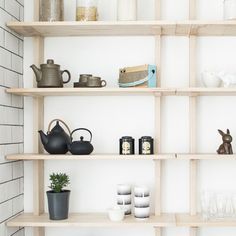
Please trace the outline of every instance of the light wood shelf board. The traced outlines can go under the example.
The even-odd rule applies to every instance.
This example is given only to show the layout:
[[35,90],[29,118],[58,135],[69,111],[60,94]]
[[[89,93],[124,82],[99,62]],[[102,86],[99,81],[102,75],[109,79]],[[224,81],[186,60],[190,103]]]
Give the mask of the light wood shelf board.
[[6,158],[9,160],[148,160],[173,159],[175,158],[175,154],[166,154],[146,155],[128,155],[108,154],[101,154],[81,155],[69,155],[71,154],[64,155],[60,155],[40,154],[14,154],[12,155],[8,155]]
[[145,220],[140,220],[136,219],[132,216],[127,216],[124,221],[120,222],[114,222],[110,221],[106,213],[81,213],[77,214],[77,213],[70,214],[68,219],[59,221],[55,221],[49,220],[48,214],[43,214],[39,216],[36,216],[30,213],[24,213],[12,219],[7,222],[7,226],[12,227],[168,227],[175,226],[175,214],[163,214],[160,216],[156,216],[152,215],[149,219]]
[[54,36],[99,36],[140,35],[162,35],[185,36],[191,35],[204,36],[236,36],[236,21],[206,21],[200,20],[178,21],[158,21],[129,21],[125,22],[119,21],[108,21],[86,22],[67,21],[61,22],[9,22],[7,26],[19,34],[26,37],[39,36],[47,37]]
[[192,216],[188,214],[176,214],[176,225],[180,227],[236,227],[236,219],[217,219],[205,221],[200,214],[199,214]]
[[227,155],[211,154],[177,154],[177,159],[182,160],[236,160],[236,154],[231,155]]
[[236,94],[236,88],[212,88],[196,87],[193,87],[189,88],[177,88],[176,91],[176,95],[179,96],[235,96]]
[[150,96],[171,95],[175,95],[175,89],[167,88],[9,88],[11,89],[6,89],[6,92],[9,93],[22,96],[42,97],[45,96],[114,96],[119,96],[124,95],[126,96],[131,95],[129,96],[138,95]]

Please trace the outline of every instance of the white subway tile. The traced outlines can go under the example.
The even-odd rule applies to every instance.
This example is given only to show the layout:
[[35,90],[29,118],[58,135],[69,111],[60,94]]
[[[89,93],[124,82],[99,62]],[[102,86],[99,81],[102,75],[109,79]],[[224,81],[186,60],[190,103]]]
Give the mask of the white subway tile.
[[[9,144],[7,145],[0,145],[0,163],[2,163],[9,162],[9,161],[5,159],[5,157],[6,155],[15,154],[19,152],[19,148],[20,144]],[[22,143],[21,145],[23,145]]]
[[19,193],[22,194],[24,191],[24,178],[21,178],[19,179],[20,183]]
[[10,200],[1,204],[0,205],[0,220],[1,222],[11,217],[12,215],[12,200]]
[[5,48],[17,54],[18,54],[18,47],[19,41],[18,43],[19,39],[18,38],[11,34],[6,31],[5,32]]
[[25,196],[21,195],[20,196],[15,198],[11,201],[13,201],[13,215],[14,215],[22,211],[23,211],[24,207],[24,197]]
[[11,130],[12,134],[12,142],[15,143],[23,142],[23,127],[21,126],[13,126],[11,127],[12,131]]
[[5,29],[7,29],[6,22],[8,22],[12,20],[12,17],[6,12],[2,9],[0,7],[0,26]]
[[0,165],[0,174],[1,172],[0,179],[0,183],[8,181],[12,179],[12,163],[4,163]]
[[18,120],[19,118],[18,123],[19,125],[23,125],[24,123],[24,111],[22,109],[18,109],[18,114],[19,112]]
[[24,46],[23,41],[19,40],[18,41],[18,53],[20,56],[24,56],[23,55]]
[[24,87],[23,84],[23,75],[18,75],[18,87],[20,88]]
[[0,0],[0,7],[3,8],[4,8],[4,1],[6,0]]
[[8,0],[6,1],[5,2],[5,10],[18,19],[20,19],[20,4],[14,0]]
[[6,70],[5,71],[5,78],[4,82],[5,86],[10,87],[16,87],[14,88],[18,87],[19,82],[19,78],[18,74],[12,71]]
[[12,98],[11,94],[9,94],[5,92],[5,88],[4,87],[0,87],[0,101],[1,105],[6,105],[11,106],[11,102]]
[[23,59],[20,57],[16,55],[12,54],[12,67],[11,65],[12,70],[17,71],[15,72],[22,73],[23,71]]
[[5,107],[4,106],[0,106],[0,115],[1,113],[0,118],[0,124],[5,124],[6,119],[5,115],[6,115],[5,111]]
[[19,233],[17,231],[21,228],[18,227],[6,227],[6,236],[15,236]]
[[8,143],[12,143],[12,131],[11,126],[0,126],[0,142],[1,144]]
[[[22,229],[12,236],[24,236],[25,235],[25,231],[23,227]],[[10,236],[9,234],[8,236]]]
[[11,105],[15,107],[23,108],[23,97],[22,96],[12,95],[11,100]]
[[24,5],[24,0],[17,0],[17,2],[19,2],[23,7]]
[[20,16],[19,20],[22,21],[24,21],[24,7],[20,6]]
[[0,68],[0,85],[4,86],[5,74],[5,69],[1,67]]
[[24,172],[23,169],[23,162],[21,161],[17,162],[13,162],[12,164],[13,168],[13,178],[16,178],[23,177]]
[[4,44],[4,30],[0,28],[0,46],[2,46],[3,48]]
[[18,144],[18,153],[24,153],[24,145],[22,144]]
[[0,184],[0,203],[7,200],[17,196],[20,194],[20,180],[18,179],[16,180],[12,180],[14,181],[7,182],[3,184]]
[[[2,48],[0,48],[0,65],[9,69],[11,69],[11,53],[8,51]],[[18,61],[15,59],[14,57],[14,61]],[[18,66],[19,68],[19,65]]]

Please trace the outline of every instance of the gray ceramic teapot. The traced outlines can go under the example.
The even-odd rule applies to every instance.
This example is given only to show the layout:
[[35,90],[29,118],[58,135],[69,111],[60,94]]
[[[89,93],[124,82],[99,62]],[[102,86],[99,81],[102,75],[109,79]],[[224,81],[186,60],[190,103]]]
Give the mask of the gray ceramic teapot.
[[[50,59],[48,59],[47,62],[47,64],[42,64],[40,65],[40,69],[34,65],[29,66],[33,69],[33,70],[35,74],[37,83],[37,87],[42,88],[59,87],[63,87],[63,84],[69,82],[71,78],[71,75],[69,71],[67,70],[60,71],[60,65],[56,64],[54,64],[54,60]],[[63,81],[63,73],[67,73],[68,77],[69,78],[65,81]]]

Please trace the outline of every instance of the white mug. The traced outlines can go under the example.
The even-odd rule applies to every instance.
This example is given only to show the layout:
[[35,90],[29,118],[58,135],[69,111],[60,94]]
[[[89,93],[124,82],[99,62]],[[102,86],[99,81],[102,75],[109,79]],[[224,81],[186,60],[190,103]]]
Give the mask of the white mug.
[[122,205],[132,204],[131,203],[131,195],[117,195],[117,204]]
[[140,207],[138,208],[143,207],[149,207],[150,203],[150,197],[148,196],[146,197],[134,197],[134,206],[136,207]]
[[131,194],[131,185],[123,184],[118,184],[117,187],[117,194],[120,195],[126,195]]
[[149,218],[150,214],[150,207],[143,208],[139,208],[135,207],[134,210],[134,215],[136,218],[143,219]]

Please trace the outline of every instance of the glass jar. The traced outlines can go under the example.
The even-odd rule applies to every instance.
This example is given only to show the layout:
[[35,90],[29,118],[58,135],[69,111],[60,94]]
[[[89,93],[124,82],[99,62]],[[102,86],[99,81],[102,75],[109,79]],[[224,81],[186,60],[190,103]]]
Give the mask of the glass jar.
[[236,19],[236,0],[224,0],[224,19],[227,20],[232,20]]
[[77,0],[76,15],[76,20],[79,21],[97,21],[98,14],[97,5],[97,0]]
[[64,19],[64,0],[40,0],[39,16],[39,20],[42,21],[63,21]]
[[137,20],[137,0],[118,0],[117,3],[117,19],[120,21],[133,21]]

